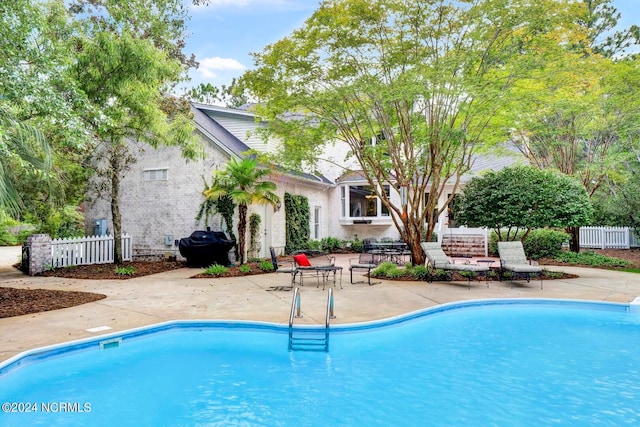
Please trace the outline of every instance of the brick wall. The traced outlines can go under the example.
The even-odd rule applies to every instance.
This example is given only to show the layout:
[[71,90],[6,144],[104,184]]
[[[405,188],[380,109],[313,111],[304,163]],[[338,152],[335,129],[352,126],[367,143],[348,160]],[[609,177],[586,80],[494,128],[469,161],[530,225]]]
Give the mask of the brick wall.
[[23,254],[22,267],[23,271],[32,276],[41,273],[51,266],[52,261],[51,248],[51,239],[49,235],[45,234],[35,234],[28,237],[26,242],[23,246]]
[[485,257],[485,249],[484,236],[463,235],[455,236],[444,235],[442,238],[442,243],[441,245],[446,254],[450,256],[456,256],[463,257],[467,256],[474,257]]

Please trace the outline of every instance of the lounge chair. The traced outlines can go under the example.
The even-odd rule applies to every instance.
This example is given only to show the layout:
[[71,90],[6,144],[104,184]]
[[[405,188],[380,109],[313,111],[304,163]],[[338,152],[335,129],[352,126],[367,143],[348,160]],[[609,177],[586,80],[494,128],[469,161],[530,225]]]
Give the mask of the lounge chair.
[[524,249],[521,241],[506,241],[504,242],[498,242],[498,250],[500,258],[500,262],[501,266],[499,274],[499,280],[502,281],[505,272],[511,272],[515,277],[514,281],[520,276],[524,276],[529,283],[532,274],[537,274],[540,278],[541,289],[543,288],[542,273],[542,267],[536,265],[532,265],[525,255]]
[[350,272],[350,280],[353,285],[353,270],[359,270],[366,271],[368,279],[368,284],[372,285],[370,274],[371,270],[375,269],[378,265],[375,255],[372,253],[361,253],[358,258],[352,258],[349,260],[350,264],[349,270]]
[[290,286],[293,288],[298,271],[293,261],[278,261],[275,253],[275,249],[272,247],[270,247],[271,260],[273,265],[274,271],[277,273],[283,273],[291,275],[291,282]]
[[[488,288],[489,284],[488,278],[490,270],[489,266],[485,265],[467,264],[456,264],[451,262],[449,258],[442,249],[439,243],[435,242],[422,242],[421,246],[427,258],[427,265],[433,269],[441,269],[451,273],[452,271],[465,272],[471,272],[484,275],[487,286]],[[468,285],[470,289],[470,281],[471,277],[468,277]]]

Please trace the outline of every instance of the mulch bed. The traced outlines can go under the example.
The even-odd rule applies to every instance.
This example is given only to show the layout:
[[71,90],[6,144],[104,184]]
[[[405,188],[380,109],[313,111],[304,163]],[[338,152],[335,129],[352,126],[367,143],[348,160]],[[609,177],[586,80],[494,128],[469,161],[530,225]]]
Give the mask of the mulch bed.
[[71,307],[86,303],[100,300],[106,298],[106,295],[93,293],[70,291],[62,291],[42,289],[20,289],[0,287],[0,318],[10,317]]
[[115,264],[101,264],[73,266],[55,269],[43,272],[39,276],[52,277],[60,277],[76,279],[93,280],[124,280],[169,271],[186,267],[185,262],[169,261],[133,261],[129,262],[125,262],[119,267],[132,268],[133,274],[117,274]]

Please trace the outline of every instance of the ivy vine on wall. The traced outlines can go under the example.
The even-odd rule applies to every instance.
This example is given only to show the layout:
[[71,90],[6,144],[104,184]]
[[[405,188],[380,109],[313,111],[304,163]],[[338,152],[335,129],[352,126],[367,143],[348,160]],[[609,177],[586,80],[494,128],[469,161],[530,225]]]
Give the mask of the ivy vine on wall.
[[286,238],[285,253],[290,254],[296,251],[301,250],[306,248],[310,237],[310,211],[308,198],[301,195],[293,195],[289,193],[285,193],[284,198],[286,229]]
[[252,213],[249,218],[250,242],[249,252],[251,257],[257,257],[260,248],[258,246],[260,242],[260,238],[259,234],[260,230],[261,218],[257,213]]

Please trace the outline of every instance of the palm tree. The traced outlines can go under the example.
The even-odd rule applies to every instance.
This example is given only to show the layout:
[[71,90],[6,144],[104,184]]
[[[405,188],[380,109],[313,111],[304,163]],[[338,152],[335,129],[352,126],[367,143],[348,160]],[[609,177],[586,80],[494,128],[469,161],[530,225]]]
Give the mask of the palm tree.
[[23,122],[16,120],[6,108],[0,108],[0,209],[4,209],[7,213],[17,215],[20,209],[20,198],[15,185],[17,179],[16,171],[20,170],[47,177],[51,167],[51,155],[49,145],[40,130]]
[[216,200],[220,197],[227,195],[238,205],[239,218],[237,230],[238,234],[238,248],[240,265],[245,262],[245,250],[248,206],[254,203],[263,204],[269,204],[275,207],[280,199],[274,192],[277,187],[272,181],[260,181],[271,172],[267,169],[259,168],[256,160],[252,158],[245,158],[241,160],[233,158],[227,164],[226,168],[215,173],[212,185],[202,193],[209,200]]

